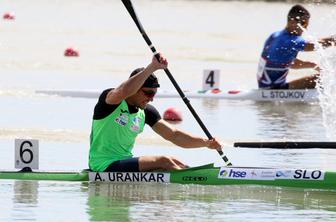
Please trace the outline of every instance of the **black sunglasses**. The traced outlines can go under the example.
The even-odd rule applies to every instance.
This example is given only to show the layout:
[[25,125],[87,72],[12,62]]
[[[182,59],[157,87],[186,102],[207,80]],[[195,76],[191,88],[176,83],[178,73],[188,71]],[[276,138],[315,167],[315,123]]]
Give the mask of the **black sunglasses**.
[[151,98],[153,98],[155,96],[156,92],[157,91],[149,90],[142,90],[142,91],[146,97]]

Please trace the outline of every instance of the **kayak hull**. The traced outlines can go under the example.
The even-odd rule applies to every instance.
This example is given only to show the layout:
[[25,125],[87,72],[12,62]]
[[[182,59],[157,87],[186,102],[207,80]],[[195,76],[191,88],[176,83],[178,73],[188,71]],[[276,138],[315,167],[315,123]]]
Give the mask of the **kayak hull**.
[[182,170],[163,172],[90,172],[86,171],[78,172],[26,172],[0,171],[0,179],[19,180],[40,180],[67,181],[90,182],[130,183],[167,183],[188,184],[211,185],[257,185],[268,186],[291,187],[318,189],[336,190],[336,172],[316,170],[292,169],[283,169],[244,167],[214,167],[212,163],[207,165]]

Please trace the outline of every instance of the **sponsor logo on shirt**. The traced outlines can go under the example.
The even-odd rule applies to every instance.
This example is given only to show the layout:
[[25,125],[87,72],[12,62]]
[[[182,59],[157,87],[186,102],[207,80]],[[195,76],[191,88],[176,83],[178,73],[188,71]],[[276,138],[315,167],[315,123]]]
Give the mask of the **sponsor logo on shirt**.
[[119,117],[116,118],[115,121],[117,123],[122,126],[123,126],[127,125],[128,121],[129,118],[127,114],[121,113],[120,113]]
[[137,117],[135,117],[134,119],[133,117],[132,123],[131,127],[130,125],[131,130],[137,133],[141,132],[140,131],[140,126],[141,118]]

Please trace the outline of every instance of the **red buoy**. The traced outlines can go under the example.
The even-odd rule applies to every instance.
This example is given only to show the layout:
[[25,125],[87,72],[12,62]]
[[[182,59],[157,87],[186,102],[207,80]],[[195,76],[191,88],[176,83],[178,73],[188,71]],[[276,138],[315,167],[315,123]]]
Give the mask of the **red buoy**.
[[79,56],[79,52],[78,50],[71,47],[67,48],[66,49],[64,52],[64,56],[73,57],[77,57]]
[[10,20],[14,20],[15,18],[15,17],[14,13],[10,12],[6,12],[5,14],[4,12],[3,19]]
[[214,89],[213,90],[212,88],[211,93],[216,94],[221,93],[221,90],[217,88]]
[[229,90],[228,93],[231,94],[237,94],[241,92],[240,90]]
[[163,117],[164,120],[173,121],[182,121],[182,113],[178,110],[176,108],[170,107],[172,108],[169,108],[164,112]]

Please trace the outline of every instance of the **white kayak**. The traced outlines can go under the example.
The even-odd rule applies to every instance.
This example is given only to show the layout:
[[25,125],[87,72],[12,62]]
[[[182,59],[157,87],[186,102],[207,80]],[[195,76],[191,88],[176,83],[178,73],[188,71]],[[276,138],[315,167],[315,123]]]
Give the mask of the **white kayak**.
[[[280,89],[275,90],[263,89],[253,89],[249,90],[236,90],[222,91],[218,90],[198,91],[184,91],[185,96],[188,98],[206,98],[217,99],[240,100],[267,101],[299,102],[314,102],[318,101],[318,91],[315,89],[304,89],[300,90]],[[39,94],[54,95],[65,97],[90,98],[96,98],[100,95],[101,91],[93,90],[38,90],[34,92]],[[180,98],[179,94],[175,91],[161,91],[163,90],[157,92],[156,98]]]

